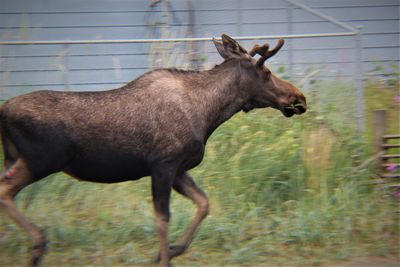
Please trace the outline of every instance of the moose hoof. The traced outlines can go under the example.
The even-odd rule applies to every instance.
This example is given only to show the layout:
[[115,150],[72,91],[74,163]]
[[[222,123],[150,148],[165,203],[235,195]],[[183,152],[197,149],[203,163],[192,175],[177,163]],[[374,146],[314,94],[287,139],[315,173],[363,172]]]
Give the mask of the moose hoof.
[[186,249],[186,246],[182,245],[179,245],[173,244],[169,246],[169,254],[170,258],[172,258],[180,255],[184,253]]
[[[159,254],[154,262],[156,264],[160,263],[161,259],[160,260],[160,256]],[[169,267],[173,267],[174,265],[173,264],[169,262],[168,265],[165,266]],[[164,265],[161,265],[161,267],[164,267]]]
[[46,253],[47,249],[47,241],[37,244],[32,247],[31,254],[31,265],[29,266],[36,267],[40,265],[40,262],[44,254]]
[[[173,244],[169,245],[169,259],[173,259],[172,258],[180,255],[184,253],[186,249],[186,246],[182,245]],[[155,261],[157,263],[159,263],[161,259],[160,253],[159,253]]]

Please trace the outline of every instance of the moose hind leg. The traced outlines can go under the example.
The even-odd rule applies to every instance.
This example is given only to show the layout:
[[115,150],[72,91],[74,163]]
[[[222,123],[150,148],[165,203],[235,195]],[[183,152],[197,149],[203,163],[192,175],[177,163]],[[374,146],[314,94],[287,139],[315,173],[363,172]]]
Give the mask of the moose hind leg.
[[188,248],[192,241],[196,230],[204,218],[208,215],[209,211],[209,204],[208,199],[206,195],[196,184],[193,179],[186,173],[183,175],[175,178],[174,182],[173,187],[175,191],[192,200],[197,206],[197,211],[195,216],[192,222],[188,227],[182,237],[174,244],[169,246],[169,254],[171,258],[178,256],[184,252]]
[[46,250],[47,238],[43,231],[25,217],[17,208],[13,200],[16,194],[26,186],[33,182],[34,180],[24,160],[19,159],[1,174],[0,179],[0,209],[4,211],[13,221],[28,233],[33,243],[30,262],[30,266],[34,267],[39,265],[40,261]]

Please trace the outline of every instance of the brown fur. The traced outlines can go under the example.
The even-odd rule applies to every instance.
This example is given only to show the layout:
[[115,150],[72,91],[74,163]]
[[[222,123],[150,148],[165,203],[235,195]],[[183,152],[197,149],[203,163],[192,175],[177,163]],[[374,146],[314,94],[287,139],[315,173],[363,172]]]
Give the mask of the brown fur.
[[[28,231],[35,245],[31,261],[31,266],[37,266],[44,252],[46,239],[43,233],[14,208],[12,199],[23,187],[52,173],[63,171],[79,179],[97,182],[111,183],[138,179],[145,176],[152,176],[152,189],[160,246],[160,260],[162,266],[167,266],[171,258],[179,255],[187,249],[197,227],[208,212],[208,199],[186,172],[199,164],[202,160],[207,139],[219,125],[241,110],[248,111],[254,108],[272,107],[281,110],[286,117],[305,112],[306,105],[304,96],[295,86],[274,76],[265,66],[260,66],[236,41],[223,34],[223,42],[213,41],[226,61],[210,70],[199,72],[164,69],[152,71],[118,89],[99,92],[66,92],[40,91],[19,96],[6,102],[0,109],[1,133],[4,150],[6,174],[0,177],[0,207],[23,228]],[[177,245],[168,246],[169,199],[172,188],[195,202],[198,207],[195,219]]]

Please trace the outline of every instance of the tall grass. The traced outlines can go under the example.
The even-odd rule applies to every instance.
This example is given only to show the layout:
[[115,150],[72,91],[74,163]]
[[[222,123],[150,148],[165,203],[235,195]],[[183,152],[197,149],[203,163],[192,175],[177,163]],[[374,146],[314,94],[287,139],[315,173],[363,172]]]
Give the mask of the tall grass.
[[[361,159],[353,157],[368,146],[355,130],[351,103],[352,86],[323,84],[324,90],[332,89],[347,96],[332,98],[336,95],[331,91],[325,95],[317,91],[318,98],[312,95],[315,91],[308,92],[310,110],[304,116],[286,119],[278,111],[260,110],[245,114],[238,114],[219,129],[208,142],[205,159],[202,164],[191,172],[199,184],[209,196],[211,204],[211,214],[203,223],[190,250],[183,256],[173,261],[179,266],[316,266],[358,255],[391,256],[398,250],[398,215],[395,201],[387,189],[369,183],[374,177],[373,170],[368,168],[351,172]],[[149,265],[157,253],[158,243],[156,237],[150,193],[150,180],[145,178],[139,181],[107,185],[76,181],[62,174],[55,174],[23,190],[17,199],[18,206],[37,224],[45,227],[51,239],[50,252],[44,260],[45,266],[108,266]],[[25,235],[4,216],[0,214],[0,266],[22,266],[26,259],[20,255],[27,254],[28,241]],[[193,204],[173,193],[170,238],[176,241],[195,212]]]

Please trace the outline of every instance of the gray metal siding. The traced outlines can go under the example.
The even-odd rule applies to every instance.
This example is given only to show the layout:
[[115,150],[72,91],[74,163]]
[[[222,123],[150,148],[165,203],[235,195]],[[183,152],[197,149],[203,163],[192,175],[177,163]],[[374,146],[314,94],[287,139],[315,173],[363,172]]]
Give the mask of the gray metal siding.
[[[66,46],[58,45],[0,45],[0,98],[7,98],[26,91],[42,89],[54,89],[93,90],[117,87],[133,79],[146,71],[152,65],[149,58],[150,44],[79,44]],[[161,6],[150,12],[149,2],[142,0],[34,0],[1,0],[0,13],[0,40],[58,40],[147,38],[151,32],[147,24],[150,20],[163,19]],[[393,64],[399,65],[399,24],[400,2],[396,0],[333,0],[329,1],[311,0],[301,0],[300,2],[353,26],[363,25],[363,69],[367,74],[378,65],[383,67],[385,72],[391,72]],[[280,0],[226,0],[222,1],[208,0],[195,0],[196,36],[219,36],[222,32],[234,35],[277,35],[288,34],[288,2]],[[287,40],[294,50],[293,59],[295,74],[300,79],[309,69],[320,69],[319,75],[323,77],[334,77],[353,78],[355,70],[355,38],[351,37],[336,37]],[[340,28],[298,8],[293,8],[293,34],[343,32]],[[171,37],[184,37],[188,26],[188,9],[186,0],[172,0],[173,12],[170,18],[171,26]],[[198,51],[201,57],[206,59],[206,65],[210,66],[221,61],[211,43],[198,43]],[[274,70],[280,65],[290,68],[287,47],[269,62]],[[182,65],[186,61],[177,55],[186,51],[185,44],[176,44],[170,65]],[[242,42],[248,47],[256,43],[251,41]]]

